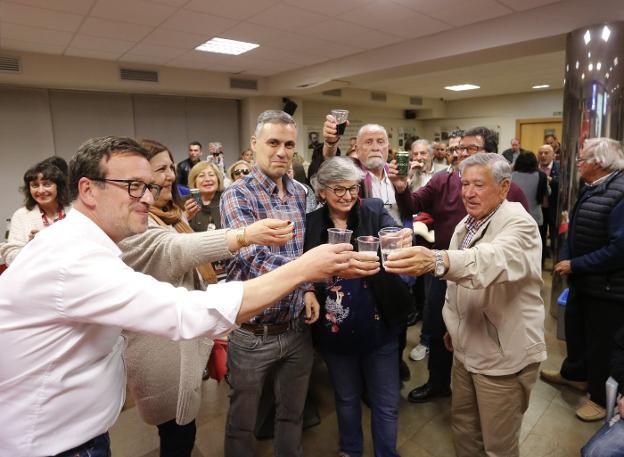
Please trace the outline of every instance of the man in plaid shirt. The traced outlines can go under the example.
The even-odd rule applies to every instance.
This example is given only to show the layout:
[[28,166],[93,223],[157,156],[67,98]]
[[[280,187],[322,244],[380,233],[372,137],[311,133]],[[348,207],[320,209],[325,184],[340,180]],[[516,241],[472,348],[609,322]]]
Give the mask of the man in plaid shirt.
[[[312,291],[305,293],[306,287],[302,286],[230,334],[230,343],[228,353],[228,381],[231,387],[230,402],[225,438],[225,457],[250,457],[254,455],[254,441],[253,432],[264,382],[269,372],[273,373],[276,393],[275,446],[277,456],[299,456],[303,454],[301,442],[303,410],[313,361],[313,349],[308,325],[318,319],[319,305]],[[266,111],[259,116],[255,132],[251,139],[251,145],[256,157],[256,165],[248,176],[232,184],[223,194],[220,207],[224,227],[236,228],[246,226],[257,220],[275,216],[275,207],[288,206],[295,233],[293,239],[282,247],[252,246],[241,249],[228,265],[227,272],[228,280],[252,279],[285,264],[303,253],[305,210],[305,194],[303,189],[285,175],[293,156],[297,132],[295,123],[291,116],[281,111]],[[305,317],[301,313],[305,306]]]

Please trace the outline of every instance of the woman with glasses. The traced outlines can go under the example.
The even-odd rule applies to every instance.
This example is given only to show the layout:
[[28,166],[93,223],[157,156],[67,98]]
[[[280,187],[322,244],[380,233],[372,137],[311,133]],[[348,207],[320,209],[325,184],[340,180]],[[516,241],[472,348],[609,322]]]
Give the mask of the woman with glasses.
[[220,196],[224,189],[223,176],[217,166],[210,162],[199,162],[190,170],[188,184],[191,189],[195,188],[199,190],[201,201],[199,202],[192,198],[186,200],[184,205],[190,226],[196,232],[218,229],[221,229],[221,219],[219,209]]
[[[313,327],[313,336],[317,347],[327,364],[334,389],[340,439],[340,456],[361,456],[364,448],[361,422],[361,395],[366,388],[372,415],[371,424],[375,457],[398,457],[396,446],[400,385],[398,359],[398,335],[409,311],[410,296],[408,288],[398,276],[385,273],[383,268],[379,273],[366,279],[333,278],[331,282],[315,284],[315,292],[322,309],[318,320]],[[358,193],[363,173],[351,158],[332,157],[322,164],[312,181],[313,189],[324,206],[306,216],[305,251],[328,241],[327,228],[347,228],[353,231],[352,242],[359,236],[376,236],[381,228],[397,226],[380,199],[358,199]],[[411,245],[411,230],[405,228],[402,233],[405,244]]]
[[[134,269],[176,286],[199,290],[216,281],[215,273],[210,262],[230,258],[238,248],[252,244],[283,244],[289,240],[291,230],[283,221],[265,219],[246,227],[242,239],[234,231],[222,230],[194,233],[188,224],[176,190],[175,162],[167,147],[153,140],[145,140],[140,144],[150,152],[150,164],[156,186],[150,186],[156,202],[150,207],[147,232],[124,239],[119,244],[124,262]],[[196,429],[195,420],[200,406],[202,373],[213,345],[209,339],[203,338],[176,342],[157,336],[128,332],[126,336],[129,343],[124,355],[128,377],[128,385],[143,420],[148,424],[157,425],[160,437],[160,457],[190,457],[194,445]],[[147,190],[147,185],[128,183],[129,194],[136,197]]]
[[232,182],[234,182],[247,176],[251,171],[251,167],[250,163],[245,160],[239,160],[230,166],[227,172],[227,174]]
[[11,226],[8,236],[7,243],[0,245],[0,255],[7,265],[11,264],[24,246],[40,231],[52,224],[64,218],[70,208],[67,174],[49,160],[44,160],[27,170],[24,175],[21,190],[24,196],[24,206],[15,211],[11,219]]

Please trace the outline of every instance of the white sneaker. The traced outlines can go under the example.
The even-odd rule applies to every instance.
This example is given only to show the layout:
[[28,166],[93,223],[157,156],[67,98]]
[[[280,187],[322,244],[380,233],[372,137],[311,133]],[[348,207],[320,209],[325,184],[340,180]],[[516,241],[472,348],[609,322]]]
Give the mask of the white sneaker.
[[417,346],[412,349],[409,355],[409,358],[414,361],[419,361],[424,359],[429,352],[429,348],[428,347],[421,344],[418,344]]

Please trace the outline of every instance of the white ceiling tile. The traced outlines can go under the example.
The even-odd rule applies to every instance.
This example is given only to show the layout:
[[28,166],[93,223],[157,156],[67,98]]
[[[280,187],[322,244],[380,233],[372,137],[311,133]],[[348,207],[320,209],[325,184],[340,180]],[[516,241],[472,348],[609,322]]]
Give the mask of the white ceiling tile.
[[181,7],[185,5],[188,1],[189,0],[145,0],[151,3],[166,5],[172,6],[175,7]]
[[161,46],[157,46],[146,44],[141,43],[133,47],[128,53],[154,57],[160,56],[172,59],[182,55],[187,51],[184,49]]
[[3,22],[39,27],[62,31],[75,32],[78,28],[83,18],[82,16],[76,14],[72,14],[54,11],[7,2],[0,2],[0,16]]
[[244,22],[220,34],[221,37],[231,39],[255,43],[262,45],[264,45],[277,40],[281,40],[285,33],[279,30],[250,23]]
[[120,61],[130,63],[146,64],[155,65],[164,65],[172,59],[164,56],[147,56],[136,54],[130,53],[126,53],[118,60]]
[[[442,0],[433,8],[419,9],[424,13],[431,17],[456,26],[466,25],[491,19],[513,13],[513,10],[493,0],[473,0],[470,2],[460,2],[448,0]],[[418,9],[422,6],[419,4],[414,8]]]
[[234,20],[183,9],[174,14],[162,24],[163,28],[171,29],[179,31],[196,33],[204,35],[207,40],[232,27],[239,22]]
[[249,56],[258,59],[264,60],[289,62],[301,65],[308,65],[321,62],[329,59],[329,57],[310,54],[303,52],[294,52],[266,46],[261,46],[240,56],[240,57]]
[[187,9],[220,16],[238,20],[243,20],[261,12],[277,3],[279,0],[214,0],[210,1],[202,0],[192,0],[184,7]]
[[74,47],[70,47],[65,51],[64,55],[68,56],[77,57],[89,58],[96,59],[113,61],[117,60],[122,54],[118,52],[109,52],[90,49],[83,49]]
[[67,46],[73,35],[72,33],[41,28],[7,23],[0,23],[0,37],[3,39],[10,39],[24,41],[29,41],[39,43],[48,43],[52,45],[56,45]]
[[318,13],[330,16],[342,15],[348,12],[362,7],[369,3],[373,2],[375,0],[292,0],[284,0],[285,3],[304,9]]
[[89,35],[110,38],[115,38],[130,41],[138,41],[145,37],[154,28],[146,25],[133,24],[88,16],[80,28],[79,33],[83,33]]
[[352,22],[371,28],[379,30],[385,30],[395,32],[392,28],[397,21],[404,20],[414,17],[417,13],[410,9],[401,5],[384,1],[376,1],[354,11],[346,15],[343,15],[343,19]]
[[546,5],[558,2],[562,0],[498,0],[502,3],[508,6],[517,11],[527,10],[540,7]]
[[137,24],[156,26],[163,22],[167,18],[175,12],[176,8],[170,6],[153,3],[145,0],[99,0],[91,12],[91,16],[118,21],[121,17],[126,22]]
[[248,19],[249,22],[274,28],[294,32],[303,27],[323,21],[333,14],[330,10],[325,16],[295,7],[281,4],[272,7]]
[[56,44],[46,43],[40,43],[9,39],[2,39],[0,42],[2,49],[31,52],[36,52],[50,54],[62,54],[66,46]]
[[142,43],[146,44],[187,49],[185,50],[193,49],[207,40],[206,35],[175,31],[176,30],[162,29],[157,29],[142,40]]
[[96,51],[104,53],[121,54],[127,51],[134,46],[135,43],[130,41],[114,39],[102,37],[95,37],[78,33],[71,42],[70,47],[80,49]]
[[256,75],[261,76],[267,76],[277,74],[286,71],[294,69],[299,67],[299,65],[293,64],[286,62],[266,62],[266,63],[251,67],[245,69],[243,73]]
[[79,14],[84,15],[88,13],[90,9],[96,0],[11,0],[12,2],[51,10]]
[[398,42],[403,41],[403,38],[386,33],[384,33],[352,23],[335,19],[331,19],[326,21],[317,23],[301,29],[300,33],[343,44],[365,49],[374,49]]

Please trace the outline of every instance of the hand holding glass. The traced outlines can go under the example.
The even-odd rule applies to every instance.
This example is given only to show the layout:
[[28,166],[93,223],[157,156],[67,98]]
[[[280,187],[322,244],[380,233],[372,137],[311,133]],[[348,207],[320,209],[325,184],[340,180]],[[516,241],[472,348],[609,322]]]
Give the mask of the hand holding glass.
[[380,230],[378,234],[379,236],[381,250],[382,262],[384,266],[388,256],[391,252],[400,248],[401,247],[402,237],[400,233],[401,229],[397,227],[388,227]]

